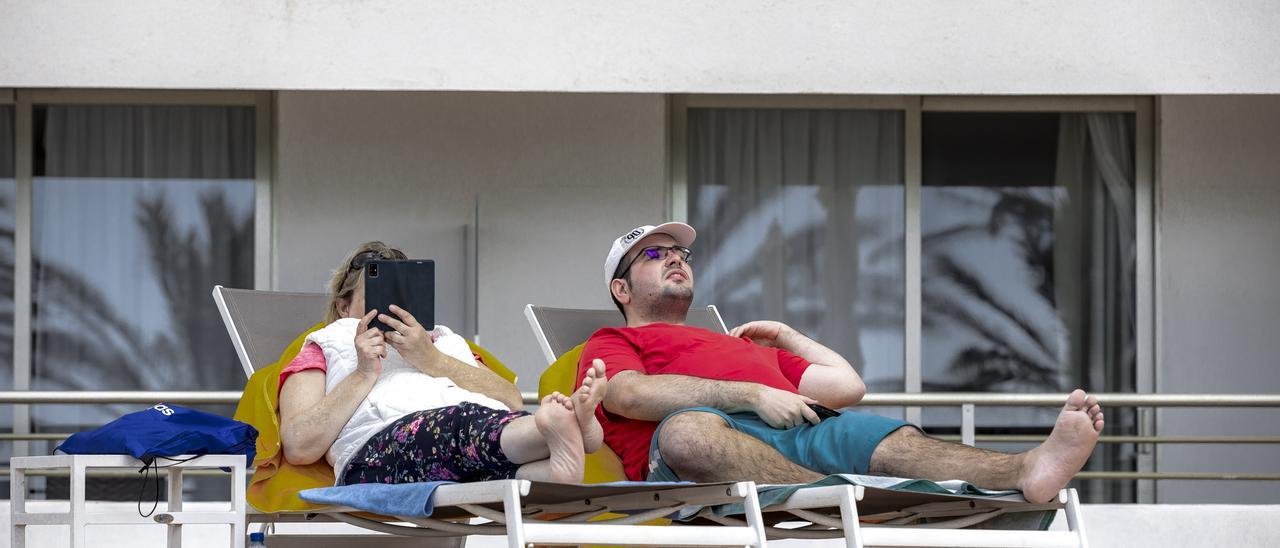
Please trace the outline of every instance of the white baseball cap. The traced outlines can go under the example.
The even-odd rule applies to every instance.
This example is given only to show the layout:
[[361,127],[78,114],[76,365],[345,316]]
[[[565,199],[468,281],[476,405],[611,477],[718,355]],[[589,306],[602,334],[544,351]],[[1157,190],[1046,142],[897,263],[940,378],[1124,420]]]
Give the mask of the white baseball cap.
[[610,285],[616,271],[623,257],[634,245],[645,237],[652,234],[667,234],[674,238],[677,245],[689,247],[696,237],[696,231],[689,225],[679,222],[668,222],[656,226],[646,225],[638,227],[615,239],[605,261],[604,268],[606,287]]

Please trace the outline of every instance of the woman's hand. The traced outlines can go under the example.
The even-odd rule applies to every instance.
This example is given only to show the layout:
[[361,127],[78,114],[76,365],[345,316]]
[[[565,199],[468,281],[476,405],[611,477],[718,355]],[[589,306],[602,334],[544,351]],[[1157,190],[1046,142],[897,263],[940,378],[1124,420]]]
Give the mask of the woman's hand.
[[395,330],[384,334],[388,343],[394,348],[410,363],[431,375],[432,368],[439,360],[441,353],[434,345],[431,336],[424,327],[417,322],[416,318],[407,311],[396,305],[390,305],[390,311],[396,315],[398,319],[385,314],[379,315],[378,320]]
[[377,314],[377,310],[370,310],[360,321],[355,339],[355,344],[358,362],[356,371],[371,375],[376,378],[380,374],[382,367],[381,360],[386,357],[386,341],[382,332],[377,329],[369,329],[369,323]]

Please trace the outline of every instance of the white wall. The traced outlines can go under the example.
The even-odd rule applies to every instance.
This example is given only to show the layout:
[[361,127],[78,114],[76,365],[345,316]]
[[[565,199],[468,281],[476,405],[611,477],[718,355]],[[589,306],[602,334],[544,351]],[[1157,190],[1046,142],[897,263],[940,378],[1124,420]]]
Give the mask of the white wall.
[[472,224],[475,204],[479,199],[479,328],[481,343],[519,373],[522,389],[533,390],[545,364],[521,310],[524,304],[611,308],[603,282],[603,259],[613,238],[635,226],[661,219],[666,211],[666,99],[657,95],[353,92],[283,92],[278,95],[277,175],[274,183],[277,290],[323,291],[331,269],[359,242],[379,238],[417,257],[437,259],[437,321],[462,328],[466,282],[464,227]]
[[582,91],[762,93],[971,94],[1073,94],[1272,93],[1280,91],[1280,66],[1272,57],[1280,48],[1280,6],[1269,0],[1226,1],[1208,0],[1068,1],[905,2],[894,0],[817,1],[799,4],[766,0],[727,2],[583,2],[572,0],[493,2],[390,0],[371,2],[343,1],[136,0],[109,2],[0,0],[0,87]]
[[[1157,391],[1164,393],[1280,393],[1280,223],[1280,97],[1233,97],[1165,97],[1160,100],[1158,183],[1159,262],[1157,266],[1159,305]],[[1161,471],[1280,472],[1280,447],[1273,445],[1196,446],[1161,446],[1157,463]],[[1158,431],[1165,435],[1280,435],[1276,408],[1253,410],[1164,409],[1158,413]],[[1157,486],[1159,502],[1280,502],[1277,482],[1245,482],[1164,481]]]

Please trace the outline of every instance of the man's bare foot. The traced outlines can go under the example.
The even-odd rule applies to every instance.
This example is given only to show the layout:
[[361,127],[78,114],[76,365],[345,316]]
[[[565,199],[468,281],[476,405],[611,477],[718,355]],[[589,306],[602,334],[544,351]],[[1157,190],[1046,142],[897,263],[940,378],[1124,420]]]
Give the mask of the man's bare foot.
[[582,435],[578,425],[577,418],[571,407],[570,399],[557,392],[544,398],[534,415],[535,425],[546,441],[549,451],[549,481],[565,483],[581,483],[584,476],[584,459]]
[[1023,472],[1019,484],[1027,501],[1039,503],[1051,501],[1056,495],[1084,465],[1091,453],[1104,426],[1104,416],[1095,396],[1088,396],[1083,390],[1077,389],[1070,394],[1066,404],[1059,416],[1049,437],[1043,444],[1025,453],[1022,468]]
[[606,396],[607,390],[607,380],[604,361],[595,358],[592,366],[585,375],[581,384],[572,397],[573,403],[572,407],[577,417],[586,453],[594,453],[603,443],[603,430],[595,415],[596,409]]

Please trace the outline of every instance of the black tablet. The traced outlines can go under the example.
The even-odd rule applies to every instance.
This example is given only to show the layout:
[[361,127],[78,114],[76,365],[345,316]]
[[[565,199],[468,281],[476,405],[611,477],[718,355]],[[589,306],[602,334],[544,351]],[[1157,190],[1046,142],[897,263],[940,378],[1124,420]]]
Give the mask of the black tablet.
[[[364,270],[365,292],[365,311],[376,309],[381,314],[397,317],[389,308],[393,304],[408,311],[427,331],[435,327],[434,311],[435,301],[435,277],[434,260],[407,259],[407,260],[375,260],[367,263]],[[394,330],[380,322],[375,316],[369,325],[385,332]]]

